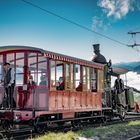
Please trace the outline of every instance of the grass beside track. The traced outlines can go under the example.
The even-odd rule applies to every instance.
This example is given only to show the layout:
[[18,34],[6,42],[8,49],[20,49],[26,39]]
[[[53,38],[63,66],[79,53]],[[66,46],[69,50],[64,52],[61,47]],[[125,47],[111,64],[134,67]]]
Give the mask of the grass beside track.
[[70,132],[64,133],[54,133],[50,132],[42,136],[31,140],[73,140],[77,137],[82,137],[89,138],[98,137],[99,139],[100,140],[124,140],[132,137],[138,135],[140,135],[140,121],[131,121],[131,122],[120,124],[111,125],[107,126],[104,126],[96,128],[91,128],[80,130],[76,132],[68,131]]

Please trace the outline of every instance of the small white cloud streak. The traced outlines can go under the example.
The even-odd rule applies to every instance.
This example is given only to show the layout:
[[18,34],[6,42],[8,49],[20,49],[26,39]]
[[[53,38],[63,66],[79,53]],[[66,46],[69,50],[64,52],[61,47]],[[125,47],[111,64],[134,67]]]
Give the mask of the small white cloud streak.
[[92,29],[95,31],[97,31],[98,29],[105,30],[103,31],[107,30],[107,29],[110,25],[111,24],[102,17],[104,16],[96,17],[98,16],[94,16],[92,19],[92,23],[93,23],[92,25]]

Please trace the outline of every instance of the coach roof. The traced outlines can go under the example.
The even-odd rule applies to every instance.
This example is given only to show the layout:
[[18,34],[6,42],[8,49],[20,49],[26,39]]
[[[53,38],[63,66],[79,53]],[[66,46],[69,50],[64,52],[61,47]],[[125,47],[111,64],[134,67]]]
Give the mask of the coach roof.
[[41,53],[46,57],[51,58],[55,60],[57,60],[69,62],[73,63],[87,66],[91,67],[100,68],[98,69],[103,69],[104,65],[90,61],[82,59],[81,59],[74,57],[68,56],[66,55],[53,52],[44,50],[36,47],[27,46],[15,45],[11,45],[7,46],[0,46],[0,54],[6,52],[7,52],[7,53],[12,51],[14,52],[18,51],[16,52],[21,51],[32,51]]

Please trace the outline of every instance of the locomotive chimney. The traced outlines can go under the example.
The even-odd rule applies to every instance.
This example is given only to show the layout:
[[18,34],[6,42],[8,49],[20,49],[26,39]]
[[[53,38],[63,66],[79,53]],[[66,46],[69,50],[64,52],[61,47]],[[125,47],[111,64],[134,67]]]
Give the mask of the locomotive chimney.
[[100,53],[100,44],[93,44],[93,47],[95,55],[92,60],[92,61],[97,63],[106,64],[107,62],[105,57],[101,54]]

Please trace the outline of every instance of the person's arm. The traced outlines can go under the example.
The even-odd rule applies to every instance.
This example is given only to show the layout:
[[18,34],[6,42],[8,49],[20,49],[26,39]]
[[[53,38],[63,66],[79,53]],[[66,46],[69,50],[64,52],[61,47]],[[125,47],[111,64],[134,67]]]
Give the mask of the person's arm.
[[122,88],[124,91],[124,82],[121,78]]
[[3,71],[2,76],[0,80],[0,84],[3,85],[4,84],[4,80],[5,74]]
[[13,84],[15,79],[14,76],[14,71],[15,70],[11,69],[11,77],[10,84]]
[[115,79],[114,86],[113,86],[115,90],[116,88],[116,83],[117,81]]

